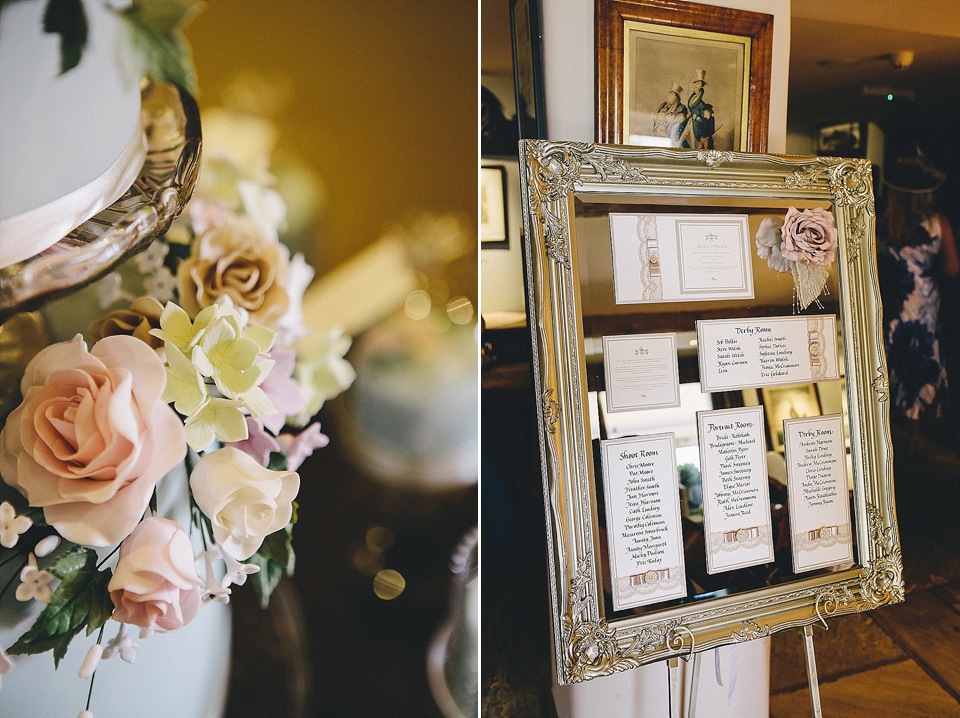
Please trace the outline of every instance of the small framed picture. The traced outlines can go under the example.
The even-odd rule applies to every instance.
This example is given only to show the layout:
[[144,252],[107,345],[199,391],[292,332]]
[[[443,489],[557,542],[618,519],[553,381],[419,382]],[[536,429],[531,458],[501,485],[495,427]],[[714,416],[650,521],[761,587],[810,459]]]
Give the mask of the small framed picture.
[[850,122],[819,127],[817,135],[817,154],[821,156],[829,156],[853,158],[863,158],[866,141],[864,129],[860,122]]
[[480,202],[481,248],[486,249],[509,249],[509,239],[507,222],[506,181],[506,169],[501,166],[482,166],[480,182]]

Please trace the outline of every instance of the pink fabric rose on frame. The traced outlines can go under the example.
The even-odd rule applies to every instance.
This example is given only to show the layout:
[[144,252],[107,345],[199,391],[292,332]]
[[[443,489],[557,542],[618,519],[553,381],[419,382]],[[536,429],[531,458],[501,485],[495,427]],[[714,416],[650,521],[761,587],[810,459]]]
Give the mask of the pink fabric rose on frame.
[[783,220],[781,252],[784,257],[792,261],[808,263],[827,268],[834,260],[838,241],[838,236],[832,213],[821,208],[806,209],[801,211],[790,206]]
[[186,449],[183,423],[161,397],[167,380],[163,362],[147,344],[131,336],[109,336],[97,342],[89,352],[80,335],[72,341],[53,344],[41,351],[26,368],[21,385],[23,401],[9,416],[0,435],[0,474],[8,484],[22,492],[31,506],[43,508],[46,520],[67,540],[91,546],[109,546],[127,537],[141,519],[158,480],[184,458]]
[[158,517],[146,517],[122,543],[117,567],[107,587],[115,609],[112,619],[146,628],[155,626],[164,630],[175,630],[187,624],[197,615],[201,602],[201,588],[203,584],[196,571],[193,551],[189,536],[177,522]]

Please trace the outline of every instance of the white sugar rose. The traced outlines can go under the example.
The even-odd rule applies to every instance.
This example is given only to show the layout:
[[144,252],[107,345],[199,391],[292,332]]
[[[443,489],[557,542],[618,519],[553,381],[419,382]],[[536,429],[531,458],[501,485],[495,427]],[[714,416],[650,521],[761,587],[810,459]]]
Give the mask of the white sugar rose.
[[834,260],[838,241],[838,235],[832,213],[819,207],[800,211],[791,206],[785,215],[782,230],[782,238],[781,251],[783,256],[792,261],[808,263],[827,268]]
[[69,541],[92,546],[109,546],[126,538],[142,518],[158,480],[185,458],[186,447],[183,423],[162,398],[167,378],[163,362],[146,343],[129,335],[109,336],[97,342],[89,352],[80,335],[72,341],[53,344],[38,353],[26,368],[21,384],[23,402],[10,414],[0,435],[0,474],[5,482],[20,491],[32,506],[43,508],[46,521]]
[[298,493],[300,481],[298,473],[291,471],[274,471],[263,467],[254,459],[242,451],[233,447],[226,447],[200,457],[191,475],[190,484],[194,498],[201,511],[211,520],[215,539],[221,548],[233,558],[242,561],[255,554],[267,536],[287,526],[292,516],[292,503]]

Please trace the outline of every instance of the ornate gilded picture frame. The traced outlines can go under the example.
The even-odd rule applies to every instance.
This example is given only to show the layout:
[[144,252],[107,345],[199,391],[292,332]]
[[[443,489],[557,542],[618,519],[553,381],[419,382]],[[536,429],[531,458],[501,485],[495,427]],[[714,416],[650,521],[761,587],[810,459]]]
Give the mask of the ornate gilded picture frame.
[[[726,644],[737,643],[903,600],[902,566],[894,505],[887,379],[874,248],[875,216],[870,164],[863,160],[660,149],[529,140],[520,143],[528,296],[539,425],[557,680],[568,684]],[[732,438],[755,453],[757,526],[730,530],[722,452],[711,457],[705,432],[724,428],[719,419],[754,427]],[[716,337],[776,330],[785,336],[797,326],[805,362],[784,364],[786,373],[758,372],[736,382],[723,376],[738,354],[713,354]],[[791,442],[785,457],[766,444],[761,388],[814,381],[821,396],[837,393],[822,416],[786,419]],[[772,259],[764,232],[786,217],[777,237],[790,235],[791,214],[822,217],[835,229],[820,271],[799,258],[788,270]],[[618,459],[658,455],[666,468],[650,469],[650,494],[631,494],[637,473],[623,472],[628,483],[618,487]],[[684,256],[683,227],[703,228],[709,241],[728,231],[740,252],[719,253],[698,239]],[[809,458],[832,462],[837,485],[823,492],[823,476],[805,470]],[[713,296],[710,282],[694,286],[724,261],[738,267],[720,272],[731,287]],[[838,440],[813,451],[800,439],[835,426]],[[618,568],[627,556],[640,564],[622,592]],[[752,559],[737,562],[724,556],[725,543],[738,551],[757,546]],[[640,535],[648,525],[658,541],[640,550],[626,539]],[[674,545],[680,555],[655,566],[650,557]],[[682,278],[675,298],[666,278],[672,271]],[[630,514],[650,516],[659,501],[665,508],[646,524]],[[818,271],[814,297],[803,277]],[[638,253],[647,281],[634,278]],[[822,496],[838,510],[828,519]]]

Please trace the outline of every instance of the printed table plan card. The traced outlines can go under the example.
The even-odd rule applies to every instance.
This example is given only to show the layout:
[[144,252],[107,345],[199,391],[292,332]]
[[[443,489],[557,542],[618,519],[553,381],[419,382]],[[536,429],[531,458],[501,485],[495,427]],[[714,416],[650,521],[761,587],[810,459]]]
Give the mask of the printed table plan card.
[[832,314],[754,319],[697,320],[698,355],[702,391],[710,392],[785,384],[809,383],[839,378],[836,321]]
[[846,474],[846,458],[842,413],[811,418],[789,419],[783,421],[785,443],[794,572],[798,573],[853,561],[852,533]]
[[660,434],[601,441],[601,448],[613,603],[616,611],[686,596],[686,586],[674,433]]
[[707,570],[711,574],[769,562],[774,558],[765,442],[763,408],[751,407],[697,412],[699,432]]
[[751,245],[747,215],[725,214],[633,214],[611,213],[609,217],[613,263],[615,302],[619,304],[677,301],[710,301],[754,298]]
[[680,405],[678,362],[675,333],[610,336],[603,336],[603,347],[606,405],[609,413],[655,408],[676,407]]

